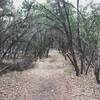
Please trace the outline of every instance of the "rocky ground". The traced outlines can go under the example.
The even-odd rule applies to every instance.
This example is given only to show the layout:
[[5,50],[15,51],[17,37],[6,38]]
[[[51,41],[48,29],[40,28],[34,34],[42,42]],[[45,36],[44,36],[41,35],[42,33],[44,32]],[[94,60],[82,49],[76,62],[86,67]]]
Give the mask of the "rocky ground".
[[51,51],[49,55],[50,55],[49,58],[44,58],[36,62],[35,68],[27,70],[20,72],[12,72],[5,74],[4,75],[0,77],[0,100],[100,100],[100,85],[97,85],[92,71],[89,75],[85,76],[76,77],[72,65],[68,62],[66,62],[62,56],[56,51]]

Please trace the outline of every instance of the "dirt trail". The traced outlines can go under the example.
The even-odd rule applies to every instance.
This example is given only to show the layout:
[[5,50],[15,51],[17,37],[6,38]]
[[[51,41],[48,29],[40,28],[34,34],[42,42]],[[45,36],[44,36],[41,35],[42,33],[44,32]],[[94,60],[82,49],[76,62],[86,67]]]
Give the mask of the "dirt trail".
[[3,75],[0,79],[0,100],[72,100],[71,97],[71,89],[70,85],[66,79],[64,74],[64,70],[66,66],[66,63],[63,57],[56,51],[52,51],[51,53],[50,51],[50,57],[46,59],[45,58],[37,61],[35,68],[36,69],[32,69],[21,72],[17,72],[9,73],[5,75]]

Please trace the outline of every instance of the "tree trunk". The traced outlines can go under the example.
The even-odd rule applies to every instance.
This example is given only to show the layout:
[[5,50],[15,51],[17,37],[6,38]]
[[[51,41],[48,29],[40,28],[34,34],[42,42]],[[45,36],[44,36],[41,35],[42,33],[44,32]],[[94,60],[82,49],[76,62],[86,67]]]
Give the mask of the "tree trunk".
[[81,44],[80,34],[79,21],[79,0],[77,0],[77,35],[78,45],[79,55],[80,53],[79,57],[80,55],[81,65],[81,74],[83,74],[84,64],[83,65],[84,61],[84,57]]
[[100,76],[99,78],[100,74],[100,32],[98,30],[98,44],[97,42],[98,49],[97,47],[98,51],[98,54],[97,65],[95,69],[95,75],[97,83],[100,84],[100,78],[99,80]]
[[99,80],[100,76],[99,73],[100,75],[100,67],[96,67],[95,71],[95,75],[97,83],[100,84],[100,78]]

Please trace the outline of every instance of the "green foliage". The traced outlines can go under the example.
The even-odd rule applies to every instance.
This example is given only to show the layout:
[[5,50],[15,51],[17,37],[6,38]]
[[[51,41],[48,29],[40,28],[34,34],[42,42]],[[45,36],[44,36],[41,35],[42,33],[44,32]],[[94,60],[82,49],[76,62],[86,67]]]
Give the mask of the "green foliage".
[[[93,8],[92,8],[91,12],[87,11],[87,7],[83,8],[79,11],[72,4],[62,0],[62,1],[59,0],[51,1],[46,4],[41,4],[34,1],[34,2],[30,0],[24,0],[22,8],[18,10],[14,16],[12,16],[12,12],[13,6],[12,2],[9,2],[5,0],[4,1],[0,1],[2,4],[0,6],[4,8],[4,15],[2,19],[0,20],[2,24],[1,23],[0,36],[0,44],[1,51],[4,58],[6,54],[10,54],[12,50],[14,54],[20,51],[27,54],[32,54],[36,57],[43,57],[47,55],[50,48],[58,49],[63,55],[65,57],[68,51],[68,56],[74,67],[74,68],[78,68],[78,63],[77,59],[81,54],[81,57],[83,52],[84,56],[84,62],[86,62],[89,64],[86,59],[89,58],[90,61],[91,59],[91,55],[94,50],[95,52],[95,57],[97,53],[97,46],[98,48],[100,44],[98,41],[98,33],[100,29],[100,16],[97,10]],[[79,45],[79,41],[82,48],[82,52],[80,54],[79,49]],[[7,18],[4,18],[6,14]],[[95,58],[94,61],[93,63],[95,64]],[[5,49],[4,50],[4,51],[1,50]],[[79,32],[78,30],[79,27]]]

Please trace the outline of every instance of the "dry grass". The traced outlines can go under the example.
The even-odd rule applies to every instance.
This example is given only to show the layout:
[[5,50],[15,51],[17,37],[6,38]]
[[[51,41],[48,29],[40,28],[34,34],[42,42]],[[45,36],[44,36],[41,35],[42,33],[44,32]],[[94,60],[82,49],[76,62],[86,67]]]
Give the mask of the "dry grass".
[[57,51],[53,50],[54,51],[50,51],[49,58],[45,58],[37,61],[36,64],[35,69],[31,69],[21,72],[13,72],[5,74],[1,77],[0,78],[0,100],[100,100],[100,86],[96,84],[94,76],[92,72],[86,76],[83,75],[79,77],[76,77],[71,64],[70,63],[65,61],[64,59]]

